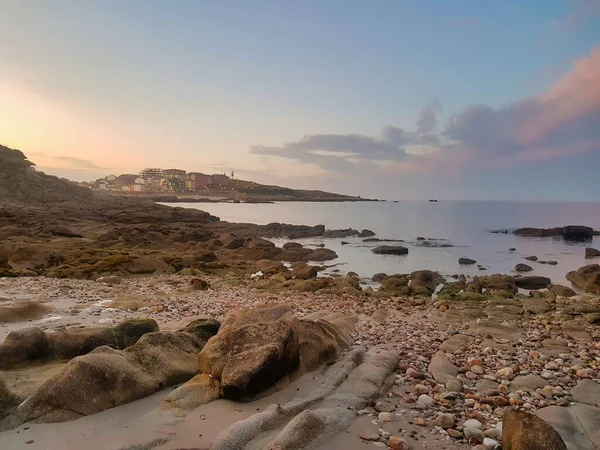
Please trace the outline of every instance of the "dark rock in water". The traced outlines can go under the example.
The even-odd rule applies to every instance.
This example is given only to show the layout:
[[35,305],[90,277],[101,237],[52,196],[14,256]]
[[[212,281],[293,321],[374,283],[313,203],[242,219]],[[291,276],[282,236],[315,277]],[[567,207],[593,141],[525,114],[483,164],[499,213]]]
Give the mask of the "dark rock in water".
[[467,258],[461,257],[463,258],[459,258],[458,263],[461,265],[469,265],[476,264],[477,261],[469,258]]
[[367,229],[363,229],[358,235],[358,237],[368,237],[375,236],[376,233],[371,230]]
[[72,238],[80,238],[84,237],[80,234],[75,232],[64,226],[57,226],[53,228],[51,233],[55,236],[65,237]]
[[318,248],[313,251],[308,255],[303,258],[303,261],[312,261],[319,262],[331,260],[337,258],[338,256],[336,252],[332,250],[324,248]]
[[533,268],[526,264],[520,263],[515,266],[515,270],[518,272],[528,272],[533,271]]
[[516,248],[509,248],[509,251],[513,252],[516,251]]
[[432,246],[431,242],[427,241],[422,241],[421,245],[426,247],[430,247]]
[[325,231],[325,225],[317,225],[313,227],[304,226],[306,227],[298,226],[292,231],[287,234],[288,239],[298,239],[312,237],[318,237],[323,235]]
[[361,233],[357,230],[353,229],[349,228],[351,229],[328,230],[327,230],[321,235],[325,238],[344,238],[352,236],[357,236]]
[[341,245],[347,245],[350,243],[346,241],[341,241]]
[[488,270],[487,269],[487,268],[483,266],[478,266],[478,269],[482,271]]
[[452,273],[451,278],[456,279],[460,278],[459,277],[459,275],[457,274],[453,274]]
[[362,240],[364,241],[362,242],[405,242],[401,239],[389,239],[371,238],[367,238]]
[[565,239],[576,240],[583,240],[592,239],[594,234],[594,230],[590,227],[569,225],[571,226],[566,226],[562,228],[562,234]]
[[548,285],[548,290],[557,296],[570,297],[577,295],[575,291],[572,289],[568,287],[560,285]]
[[384,246],[379,246],[373,249],[372,248],[372,252],[376,254],[391,255],[405,255],[409,253],[408,248],[401,246],[396,246],[382,245]]
[[587,265],[580,268],[576,271],[567,272],[566,278],[575,286],[583,290],[587,293],[600,294],[600,265],[596,264],[590,264],[592,265]]
[[552,265],[558,265],[558,262],[554,260],[539,260],[538,262],[539,264]]
[[303,248],[302,244],[295,242],[286,242],[282,247],[284,251],[287,250]]
[[598,250],[594,248],[589,247],[585,249],[585,258],[591,258],[600,257],[600,250]]
[[505,450],[567,450],[567,447],[558,433],[553,427],[535,415],[520,411],[509,410],[505,412],[503,419],[502,438],[502,448]]
[[371,280],[375,282],[380,282],[387,277],[387,274],[383,273],[377,273],[372,276]]
[[543,289],[547,287],[551,282],[550,278],[539,276],[525,276],[515,279],[516,284],[519,288],[526,289]]
[[552,228],[547,229],[543,228],[533,228],[531,227],[515,229],[514,234],[522,236],[541,237],[561,236],[565,239],[570,240],[588,240],[593,238],[595,232],[592,228],[584,226],[572,225]]
[[528,256],[523,258],[526,260],[533,261],[534,261],[534,262],[538,260],[538,257],[536,256]]
[[425,239],[425,237],[420,236],[416,238],[418,242],[419,241],[424,241]]

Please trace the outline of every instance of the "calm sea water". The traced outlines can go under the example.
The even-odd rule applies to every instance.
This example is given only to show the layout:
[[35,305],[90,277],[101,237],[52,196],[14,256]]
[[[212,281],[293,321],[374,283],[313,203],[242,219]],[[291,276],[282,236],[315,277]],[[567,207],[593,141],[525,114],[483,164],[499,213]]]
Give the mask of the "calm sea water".
[[[593,262],[584,258],[584,248],[590,246],[600,248],[600,236],[596,236],[593,242],[573,243],[561,239],[520,237],[510,234],[492,234],[490,230],[531,226],[547,228],[566,225],[586,225],[600,230],[600,203],[447,201],[435,203],[425,202],[294,203],[284,202],[271,204],[181,203],[171,205],[204,210],[226,221],[265,224],[272,222],[311,225],[323,224],[329,229],[345,228],[372,229],[382,239],[403,239],[410,252],[405,256],[386,256],[373,254],[370,250],[381,243],[366,243],[360,238],[352,237],[341,239],[306,239],[297,241],[306,244],[323,243],[338,253],[339,258],[330,263],[341,263],[338,267],[342,272],[353,271],[364,277],[369,277],[376,272],[405,273],[420,269],[436,270],[447,275],[458,273],[470,274],[511,273],[517,263],[524,262],[535,269],[528,274],[548,276],[555,283],[565,283],[566,272]],[[432,242],[453,244],[452,248],[424,247],[415,239],[419,236],[433,238]],[[475,266],[459,266],[457,259],[467,257],[486,267],[488,271],[481,271]],[[522,257],[535,255],[542,260],[557,260],[559,265],[552,266],[526,261]],[[341,240],[347,241],[350,245],[341,245]],[[510,247],[516,248],[515,252],[509,252]],[[285,241],[276,240],[279,245]]]

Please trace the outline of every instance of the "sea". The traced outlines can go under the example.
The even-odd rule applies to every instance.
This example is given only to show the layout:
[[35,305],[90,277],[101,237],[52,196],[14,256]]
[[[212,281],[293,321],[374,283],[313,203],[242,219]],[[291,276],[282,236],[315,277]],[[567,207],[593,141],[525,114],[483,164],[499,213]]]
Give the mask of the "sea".
[[[296,240],[305,245],[323,244],[338,254],[338,259],[324,263],[333,266],[326,271],[355,272],[365,278],[381,272],[389,274],[404,273],[424,269],[435,270],[447,276],[454,274],[479,275],[498,273],[514,274],[514,266],[519,263],[526,263],[535,270],[525,274],[547,276],[556,284],[568,284],[564,274],[587,264],[600,263],[600,259],[585,259],[584,247],[600,248],[600,235],[587,242],[572,242],[550,237],[543,238],[523,237],[512,234],[491,233],[495,230],[528,227],[550,228],[567,225],[585,225],[600,231],[600,203],[582,202],[463,201],[406,201],[402,202],[355,202],[333,203],[307,202],[282,202],[259,204],[233,203],[179,203],[170,205],[204,210],[224,221],[263,224],[274,222],[304,225],[324,224],[327,229],[371,229],[380,239],[399,239],[405,242],[364,242],[364,238],[350,237],[339,239],[314,238]],[[408,246],[409,254],[402,256],[380,255],[370,252],[375,247],[383,244]],[[558,261],[557,266],[524,260],[528,256],[536,256],[543,261]],[[457,264],[460,257],[477,260],[477,265],[466,266]],[[273,239],[280,246],[286,239]],[[425,238],[430,245],[424,244],[418,237]]]

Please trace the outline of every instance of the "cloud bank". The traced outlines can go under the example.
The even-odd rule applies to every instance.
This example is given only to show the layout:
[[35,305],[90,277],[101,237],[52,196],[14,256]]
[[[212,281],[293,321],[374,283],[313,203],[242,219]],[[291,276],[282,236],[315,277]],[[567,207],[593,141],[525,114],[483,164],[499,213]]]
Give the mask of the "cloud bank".
[[[574,62],[571,71],[542,94],[498,108],[482,105],[473,105],[450,116],[440,130],[438,120],[441,103],[436,99],[425,107],[417,120],[414,131],[392,126],[383,127],[380,136],[367,136],[359,134],[327,134],[307,135],[297,141],[278,146],[255,146],[250,149],[251,153],[289,159],[304,164],[313,164],[330,173],[343,173],[371,168],[385,172],[424,172],[446,167],[460,168],[468,166],[493,167],[517,164],[527,161],[549,159],[589,152],[600,152],[600,45],[586,57]],[[427,146],[434,151],[426,155],[411,154],[411,146]]]

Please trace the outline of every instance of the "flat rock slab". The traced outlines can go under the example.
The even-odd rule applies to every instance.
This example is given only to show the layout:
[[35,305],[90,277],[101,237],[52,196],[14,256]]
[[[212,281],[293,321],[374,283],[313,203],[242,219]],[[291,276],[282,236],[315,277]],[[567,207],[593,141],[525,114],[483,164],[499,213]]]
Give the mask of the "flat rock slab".
[[474,339],[470,336],[462,334],[457,334],[452,336],[446,340],[441,344],[439,348],[444,351],[452,353],[458,350],[463,346],[470,344]]
[[559,433],[569,450],[597,450],[600,446],[600,408],[578,403],[572,406],[566,407],[552,406],[541,409],[536,412],[537,416],[541,418],[548,423]]
[[542,388],[548,384],[548,382],[540,376],[532,374],[522,376],[518,376],[513,379],[510,384],[510,389],[512,393],[519,390],[528,391],[534,391],[538,388]]
[[576,402],[585,404],[593,406],[600,406],[600,384],[593,381],[585,379],[578,382],[576,386],[571,390],[571,394]]

